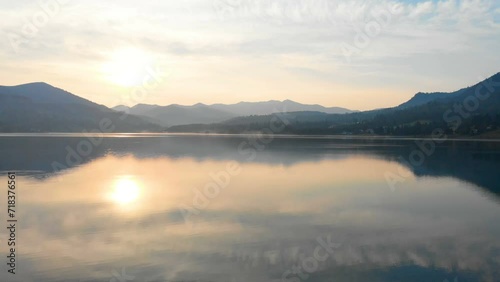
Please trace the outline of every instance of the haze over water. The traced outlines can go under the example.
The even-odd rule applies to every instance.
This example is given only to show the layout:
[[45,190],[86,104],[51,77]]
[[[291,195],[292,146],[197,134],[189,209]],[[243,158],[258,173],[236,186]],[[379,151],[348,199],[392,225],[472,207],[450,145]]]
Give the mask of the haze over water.
[[[261,147],[251,146],[250,136],[150,135],[124,138],[106,137],[86,158],[54,174],[53,162],[66,163],[67,146],[75,149],[82,136],[49,136],[43,137],[0,136],[1,171],[14,170],[18,172],[18,256],[19,274],[7,281],[443,281],[497,281],[500,267],[499,184],[499,142],[450,141],[442,144],[417,168],[400,161],[399,156],[407,157],[416,147],[413,140],[278,137]],[[389,172],[401,175],[404,180],[392,187],[386,178]],[[3,227],[1,231],[2,241],[6,240],[7,232]],[[2,271],[0,280],[6,280],[9,273]]]

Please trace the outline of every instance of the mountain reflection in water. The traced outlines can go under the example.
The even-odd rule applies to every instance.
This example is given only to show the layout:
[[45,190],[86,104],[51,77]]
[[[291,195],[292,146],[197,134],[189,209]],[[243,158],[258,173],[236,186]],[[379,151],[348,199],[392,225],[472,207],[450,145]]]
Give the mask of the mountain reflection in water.
[[[84,158],[68,165],[68,148],[76,148],[82,137],[0,137],[0,171],[18,171],[19,217],[19,273],[13,278],[2,272],[0,278],[10,281],[109,281],[124,271],[136,281],[445,281],[495,281],[500,273],[499,177],[500,143],[450,141],[442,144],[417,167],[403,161],[417,147],[413,140],[305,138],[276,138],[262,148],[242,147],[242,142],[249,142],[246,136],[195,136],[168,135],[152,137],[106,138]],[[404,177],[391,188],[386,178],[389,172]],[[204,189],[211,184],[223,183],[216,192],[207,195]],[[228,165],[237,165],[237,173],[227,173]],[[313,259],[319,247],[325,260]],[[65,165],[54,173],[54,162]]]

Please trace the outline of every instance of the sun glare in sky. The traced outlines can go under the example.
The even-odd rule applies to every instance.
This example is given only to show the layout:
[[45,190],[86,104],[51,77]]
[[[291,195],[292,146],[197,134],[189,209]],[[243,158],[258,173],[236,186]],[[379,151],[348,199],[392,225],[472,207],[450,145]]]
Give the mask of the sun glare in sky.
[[[97,103],[112,107],[122,104],[136,104],[181,105],[253,102],[288,99],[305,104],[318,104],[330,107],[342,107],[354,110],[370,110],[398,105],[410,99],[418,92],[450,92],[476,83],[498,72],[500,43],[500,0],[327,0],[262,1],[224,0],[147,1],[112,1],[108,0],[60,1],[12,1],[0,1],[0,36],[4,39],[0,45],[0,75],[3,85],[17,85],[37,81],[45,82]],[[139,101],[129,99],[133,90],[141,86],[151,70],[169,74]],[[47,13],[49,5],[53,12]]]
[[125,48],[114,51],[110,56],[108,60],[103,64],[102,68],[105,78],[109,81],[119,86],[130,87],[140,85],[146,75],[146,69],[152,65],[152,56],[143,50],[135,48]]

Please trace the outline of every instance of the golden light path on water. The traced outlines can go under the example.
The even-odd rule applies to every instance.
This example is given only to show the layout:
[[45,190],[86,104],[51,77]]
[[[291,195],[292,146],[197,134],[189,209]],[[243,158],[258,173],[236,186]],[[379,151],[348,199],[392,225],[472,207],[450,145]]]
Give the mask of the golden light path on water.
[[124,177],[116,180],[113,186],[113,190],[108,197],[113,201],[119,204],[123,205],[130,204],[137,201],[140,195],[140,188],[137,182],[133,178],[129,177]]
[[[204,274],[211,273],[216,279],[210,281],[227,281],[245,274],[245,281],[277,281],[270,278],[274,272],[283,272],[298,263],[297,248],[307,257],[313,253],[315,241],[318,236],[331,236],[333,242],[342,244],[318,273],[331,267],[346,269],[361,267],[392,269],[409,264],[425,269],[440,269],[446,272],[454,271],[489,273],[498,262],[490,262],[489,256],[498,249],[498,228],[492,225],[500,210],[497,202],[488,198],[472,185],[450,177],[417,177],[399,163],[363,155],[353,155],[340,158],[284,163],[238,163],[242,171],[230,177],[229,184],[214,197],[208,197],[204,189],[227,169],[228,160],[181,158],[141,158],[131,155],[103,157],[64,173],[60,181],[55,177],[41,179],[20,177],[23,208],[18,211],[25,225],[21,230],[23,247],[18,254],[29,259],[37,270],[26,274],[47,277],[47,281],[64,269],[69,277],[90,277],[90,281],[109,281],[111,270],[125,268],[141,281],[153,281],[158,278],[169,281],[204,281]],[[392,192],[384,176],[388,172],[400,171],[406,175],[404,185]],[[242,270],[247,260],[255,264],[248,273]],[[148,271],[140,272],[146,266]]]

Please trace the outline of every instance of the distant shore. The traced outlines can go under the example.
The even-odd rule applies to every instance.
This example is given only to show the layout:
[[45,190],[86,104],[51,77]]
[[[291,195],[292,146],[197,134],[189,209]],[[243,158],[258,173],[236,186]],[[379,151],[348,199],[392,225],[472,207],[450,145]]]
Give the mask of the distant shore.
[[[213,133],[207,132],[203,133],[193,132],[129,132],[103,133],[90,133],[68,132],[20,132],[16,133],[12,132],[0,132],[0,137],[70,137],[72,138],[87,137],[120,138],[151,137],[174,136],[211,136],[216,137],[220,136],[233,137],[248,137],[263,133],[257,132],[235,133]],[[273,134],[273,138],[291,138],[314,139],[354,139],[395,140],[410,140],[433,139],[433,136],[403,136],[381,135],[366,135],[344,134],[319,135],[307,134]],[[500,142],[500,130],[491,132],[485,134],[472,136],[460,135],[447,136],[444,140],[451,141],[485,141]]]

